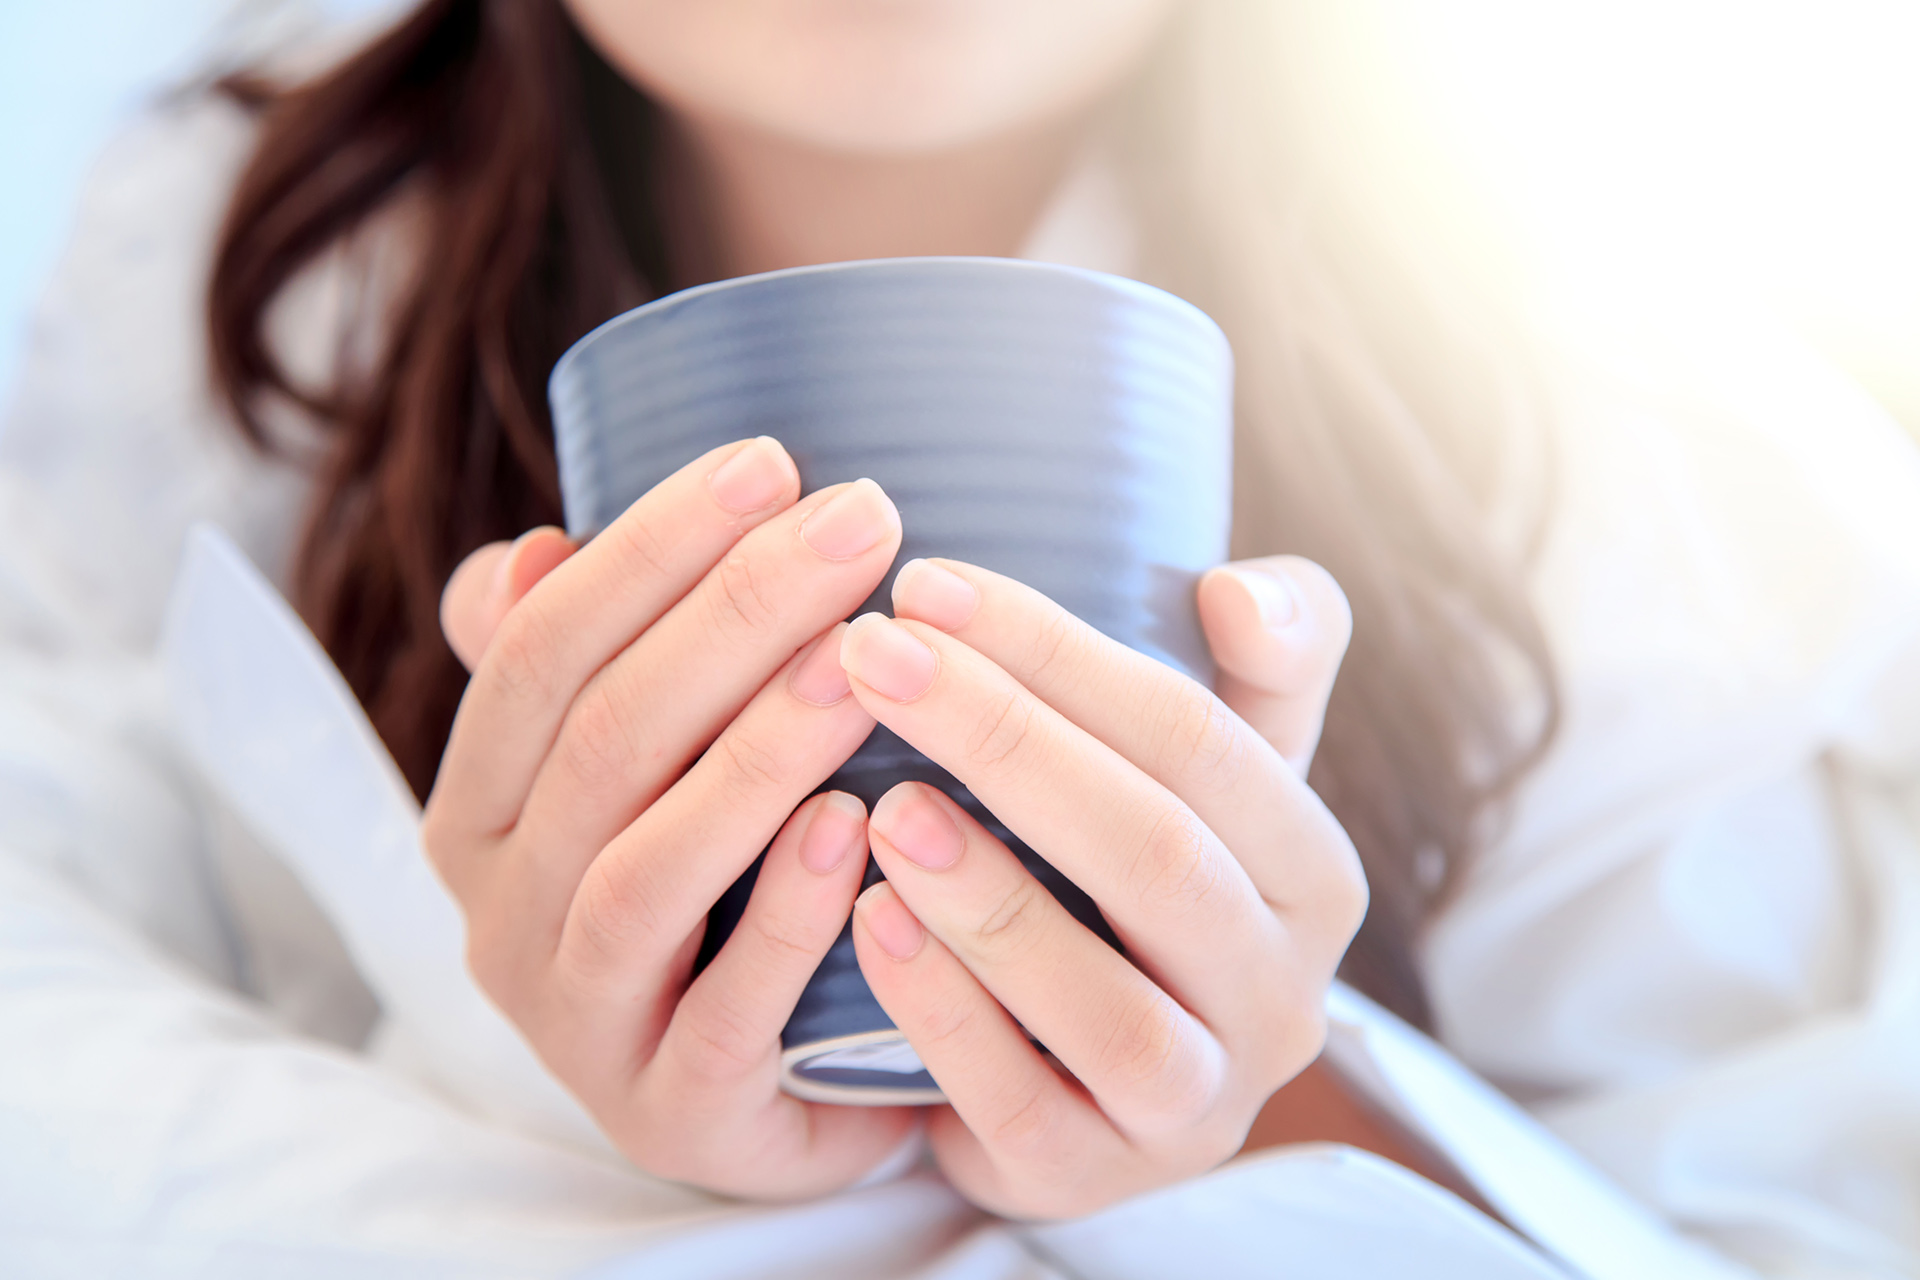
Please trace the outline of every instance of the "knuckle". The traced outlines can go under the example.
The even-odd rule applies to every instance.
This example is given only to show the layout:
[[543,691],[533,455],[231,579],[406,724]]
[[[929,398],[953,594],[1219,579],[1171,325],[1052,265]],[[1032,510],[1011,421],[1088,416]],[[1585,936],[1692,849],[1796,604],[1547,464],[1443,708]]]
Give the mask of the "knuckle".
[[654,521],[638,510],[631,510],[605,530],[601,536],[612,535],[620,559],[637,568],[641,577],[665,577],[671,574],[670,542]]
[[774,1043],[773,1037],[746,1012],[718,993],[710,993],[684,1021],[683,1053],[689,1078],[714,1083],[732,1082],[764,1067]]
[[1033,730],[1036,708],[1033,699],[1022,690],[1006,690],[992,696],[967,744],[967,757],[978,768],[991,772],[1005,768],[1022,750]]
[[485,663],[491,683],[511,702],[541,705],[555,700],[562,653],[560,638],[541,611],[524,607],[512,610],[502,622],[485,657]]
[[629,717],[607,686],[610,678],[603,673],[569,711],[556,747],[562,763],[570,775],[591,791],[619,788],[630,779],[640,756]]
[[1128,1112],[1151,1120],[1156,1128],[1184,1128],[1200,1122],[1215,1105],[1218,1083],[1216,1074],[1206,1068],[1206,1057],[1193,1042],[1193,1032],[1172,1001],[1163,995],[1137,1005],[1117,1018],[1097,1057],[1110,1088],[1126,1099]]
[[727,554],[709,575],[711,590],[707,592],[714,623],[723,634],[742,633],[748,636],[759,636],[773,629],[779,620],[779,610],[749,552],[744,548],[736,548]]
[[935,1048],[959,1040],[964,1040],[976,1022],[976,1013],[963,1002],[942,1002],[925,1012],[919,1020],[919,1039],[927,1046]]
[[1143,869],[1140,879],[1142,900],[1154,903],[1159,910],[1185,916],[1205,909],[1217,899],[1227,874],[1221,853],[1215,848],[1199,818],[1183,805],[1170,805],[1152,824],[1144,841],[1140,858]]
[[1029,1166],[1047,1166],[1059,1162],[1064,1156],[1056,1137],[1061,1125],[1062,1113],[1049,1072],[1018,1087],[1001,1114],[991,1123],[985,1136],[988,1145],[1004,1158]]
[[970,931],[976,950],[983,952],[991,951],[1004,959],[1008,953],[1020,950],[1035,932],[1036,917],[1045,905],[1041,900],[1045,891],[1031,875],[1022,874],[1015,878],[993,905]]
[[651,895],[643,884],[626,875],[610,873],[594,867],[582,880],[570,914],[571,932],[575,940],[579,958],[595,969],[617,966],[659,933],[660,920]]
[[1247,739],[1237,719],[1217,696],[1197,683],[1182,679],[1175,681],[1168,696],[1167,714],[1173,731],[1166,736],[1176,754],[1176,772],[1191,778],[1238,773],[1247,753]]
[[742,797],[785,788],[790,770],[782,755],[747,732],[729,731],[716,740],[714,748],[721,758],[723,779],[729,790]]
[[824,949],[813,930],[809,929],[803,920],[789,918],[779,913],[769,912],[762,915],[755,925],[755,933],[776,967],[811,967],[818,962]]
[[1108,1033],[1096,1056],[1104,1077],[1124,1088],[1158,1084],[1181,1047],[1182,1038],[1175,1019],[1162,998],[1128,1003],[1111,1022]]
[[1069,655],[1069,651],[1079,633],[1077,620],[1065,610],[1056,606],[1047,611],[1032,642],[1023,674],[1026,680],[1040,679]]

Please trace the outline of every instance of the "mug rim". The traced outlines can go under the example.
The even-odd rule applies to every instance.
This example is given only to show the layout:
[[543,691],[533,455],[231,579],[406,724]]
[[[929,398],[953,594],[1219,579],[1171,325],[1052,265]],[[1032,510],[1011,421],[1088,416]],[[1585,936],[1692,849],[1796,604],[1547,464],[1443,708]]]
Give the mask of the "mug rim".
[[983,267],[1078,279],[1113,293],[1132,296],[1134,300],[1185,313],[1232,358],[1232,345],[1217,322],[1196,304],[1166,290],[1133,278],[1082,267],[1027,259],[974,255],[924,255],[899,257],[856,259],[799,266],[712,281],[663,295],[607,319],[577,339],[556,362],[546,384],[550,402],[570,370],[603,335],[673,310],[678,306],[724,292],[747,288],[772,280],[823,275],[878,272],[893,269],[902,271]]

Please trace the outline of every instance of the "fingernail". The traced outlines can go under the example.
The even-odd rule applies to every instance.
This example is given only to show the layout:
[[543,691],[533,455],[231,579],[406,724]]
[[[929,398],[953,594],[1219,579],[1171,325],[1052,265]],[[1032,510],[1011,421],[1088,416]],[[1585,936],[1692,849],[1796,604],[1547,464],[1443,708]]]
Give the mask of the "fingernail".
[[1299,614],[1298,601],[1290,585],[1277,576],[1258,571],[1227,568],[1227,572],[1244,587],[1256,604],[1262,624],[1267,630],[1276,632],[1290,625]]
[[512,562],[520,543],[516,538],[498,558],[487,589],[486,604],[491,605],[504,597],[509,588]]
[[825,559],[836,561],[851,559],[873,548],[898,529],[898,515],[891,501],[873,480],[862,479],[855,482],[806,517],[800,526],[800,536],[806,544]]
[[761,436],[745,444],[708,476],[709,490],[722,507],[735,514],[747,514],[761,510],[776,501],[796,479],[796,473],[790,458],[780,444],[770,437]]
[[820,707],[833,706],[848,697],[851,691],[847,675],[840,658],[841,640],[847,624],[841,623],[807,650],[793,669],[789,681],[791,691],[802,701]]
[[869,613],[854,620],[842,639],[839,657],[845,671],[885,697],[906,703],[924,694],[931,685],[937,670],[937,658],[933,650],[903,627],[882,615]]
[[910,960],[921,948],[925,939],[925,929],[888,885],[881,883],[871,887],[860,896],[857,904],[870,934],[887,955],[898,961]]
[[864,808],[857,799],[845,793],[834,792],[828,794],[816,808],[800,841],[798,856],[804,867],[818,874],[827,874],[839,867],[854,848],[866,816]]
[[896,577],[892,595],[896,615],[906,615],[945,631],[955,631],[970,620],[978,606],[980,594],[970,582],[942,566],[923,559],[913,559],[902,567]]
[[488,590],[488,603],[499,600],[510,591],[514,563],[522,549],[530,539],[550,526],[539,526],[523,533],[509,543],[506,550],[498,559]]
[[930,797],[922,785],[910,783],[894,787],[876,804],[871,820],[871,830],[911,861],[927,870],[939,870],[952,866],[961,856],[964,846],[962,833],[942,806]]

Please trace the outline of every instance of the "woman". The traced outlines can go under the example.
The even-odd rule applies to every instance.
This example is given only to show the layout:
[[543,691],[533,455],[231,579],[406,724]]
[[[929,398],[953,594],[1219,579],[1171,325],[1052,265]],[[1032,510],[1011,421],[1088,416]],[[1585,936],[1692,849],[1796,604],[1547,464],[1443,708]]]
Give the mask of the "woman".
[[[184,125],[247,155],[236,181],[185,197],[225,211],[206,261],[209,347],[167,363],[168,380],[209,365],[221,409],[142,437],[148,510],[104,512],[113,491],[48,377],[10,428],[20,678],[35,708],[80,699],[63,735],[132,745],[121,778],[98,769],[58,813],[125,812],[128,788],[162,790],[93,668],[143,646],[172,560],[146,544],[210,509],[282,576],[426,806],[425,845],[468,916],[474,974],[624,1154],[647,1172],[732,1196],[810,1198],[860,1180],[901,1142],[906,1114],[802,1107],[771,1088],[778,1029],[803,977],[852,908],[864,972],[955,1100],[928,1124],[933,1159],[973,1202],[1019,1218],[1081,1214],[1231,1157],[1264,1107],[1268,1139],[1312,1136],[1284,1084],[1317,1052],[1320,998],[1345,943],[1348,980],[1546,1103],[1639,1192],[1757,1262],[1879,1265],[1913,1243],[1911,1218],[1884,1210],[1890,1169],[1859,1195],[1806,1172],[1855,1149],[1843,1114],[1742,1200],[1733,1140],[1700,1145],[1681,1189],[1637,1166],[1665,1142],[1674,1099],[1720,1066],[1806,1088],[1833,1058],[1782,1067],[1774,1035],[1828,1020],[1883,984],[1844,949],[1865,854],[1829,839],[1840,800],[1803,794],[1846,746],[1911,774],[1916,756],[1863,716],[1823,721],[1786,741],[1786,835],[1730,799],[1726,775],[1693,778],[1688,823],[1670,828],[1619,754],[1561,746],[1496,845],[1492,818],[1552,742],[1561,698],[1550,655],[1590,673],[1612,632],[1584,612],[1611,580],[1579,538],[1640,501],[1618,447],[1560,431],[1562,501],[1529,581],[1549,481],[1539,403],[1498,313],[1435,281],[1433,257],[1377,213],[1314,128],[1311,26],[1253,0],[996,6],[432,1],[313,79],[230,83],[250,122],[210,105]],[[560,350],[623,306],[703,280],[813,261],[918,253],[1013,253],[1038,240],[1193,298],[1226,326],[1240,360],[1239,564],[1209,577],[1199,597],[1231,717],[1192,685],[1115,652],[1026,591],[961,565],[903,574],[894,621],[835,626],[885,572],[898,520],[871,485],[803,496],[778,444],[748,441],[693,464],[584,549],[559,536],[542,383]],[[878,720],[943,761],[1092,891],[1144,964],[1122,966],[1035,901],[985,834],[926,793],[897,790],[867,815],[842,796],[798,804]],[[1784,855],[1753,871],[1761,899],[1798,884],[1784,975],[1663,926],[1647,890],[1702,840],[1701,820],[1758,820]],[[1915,652],[1910,622],[1822,603],[1844,632],[1794,642],[1772,685],[1657,708],[1691,750],[1751,709],[1846,684],[1847,707]],[[178,884],[201,836],[176,800],[172,831],[139,833],[172,902],[108,887],[92,894],[213,975],[272,986],[201,940],[235,887]],[[1877,473],[1876,519],[1914,490],[1915,463],[1864,419],[1775,509],[1825,511],[1821,477]],[[686,980],[706,902],[771,835],[774,849],[746,925],[712,969]],[[1824,564],[1872,564],[1876,599],[1913,600],[1915,566],[1809,517]],[[122,875],[74,854],[68,877],[22,884],[35,924],[93,917],[68,886]],[[286,1106],[356,1109],[334,1063],[294,1088],[279,1044],[263,1050]],[[189,1022],[116,1047],[143,1060],[184,1038],[248,1081],[199,1005]],[[1749,533],[1747,512],[1682,469],[1716,555]],[[1780,597],[1742,597],[1694,631],[1799,626]],[[432,1156],[341,1159],[338,1204]],[[1084,1087],[1063,1082],[1027,1049],[1007,1010],[1057,1048]],[[1677,965],[1659,977],[1618,979],[1624,938]],[[50,1100],[28,1134],[50,1150],[78,1141]],[[160,981],[118,936],[98,944],[135,986]],[[1613,598],[1627,616],[1672,621],[1653,590]],[[1723,654],[1709,647],[1655,672],[1680,686]],[[690,877],[694,844],[734,859],[712,885]],[[863,840],[890,877],[854,903]],[[573,1171],[565,1200],[630,1194]],[[43,983],[19,1026],[70,1006]],[[1603,1117],[1643,1095],[1623,1144]],[[1745,882],[1712,861],[1705,899]],[[148,1097],[138,1123],[180,1123]],[[24,867],[49,840],[23,828]]]

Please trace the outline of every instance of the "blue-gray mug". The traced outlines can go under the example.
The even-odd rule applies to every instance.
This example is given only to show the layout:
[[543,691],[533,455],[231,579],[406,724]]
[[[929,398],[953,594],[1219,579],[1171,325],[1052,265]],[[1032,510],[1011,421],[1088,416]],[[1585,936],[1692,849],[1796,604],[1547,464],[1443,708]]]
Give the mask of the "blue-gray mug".
[[[1212,669],[1193,603],[1197,575],[1226,557],[1230,497],[1232,359],[1224,334],[1196,307],[1142,283],[1084,270],[1005,259],[919,258],[833,264],[728,280],[672,294],[609,321],[580,340],[557,364],[548,387],[569,534],[588,538],[679,467],[722,443],[756,435],[774,436],[794,458],[806,491],[866,476],[876,480],[899,507],[904,535],[898,562],[935,555],[969,562],[1028,583],[1109,636],[1207,682]],[[941,1091],[872,995],[858,969],[849,926],[809,982],[783,1032],[782,1087],[801,1098],[848,1104],[938,1103]],[[914,778],[939,787],[996,834],[1081,922],[1118,946],[1093,902],[989,813],[950,775],[882,727],[825,783],[873,805],[893,784]],[[740,917],[759,866],[757,861],[712,909],[697,967],[710,960]],[[864,608],[888,609],[891,573]]]

